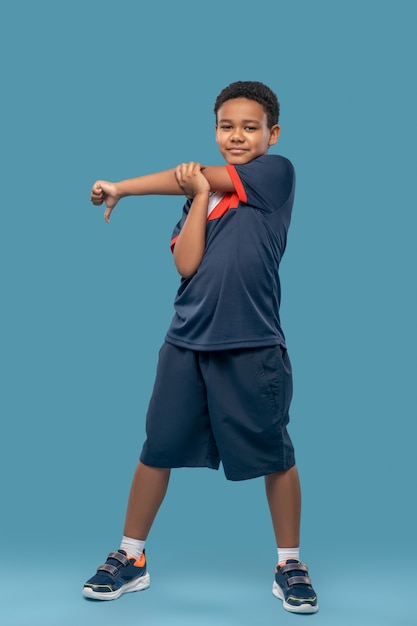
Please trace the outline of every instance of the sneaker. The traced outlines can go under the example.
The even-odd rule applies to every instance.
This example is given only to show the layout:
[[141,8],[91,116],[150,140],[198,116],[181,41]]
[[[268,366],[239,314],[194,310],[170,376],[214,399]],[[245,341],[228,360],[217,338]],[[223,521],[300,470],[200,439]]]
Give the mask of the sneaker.
[[146,558],[144,552],[139,560],[135,560],[135,558],[129,558],[124,550],[109,553],[106,563],[100,566],[97,570],[96,574],[85,583],[83,590],[83,596],[90,599],[105,600],[113,600],[119,598],[123,593],[141,590],[148,588],[150,584],[150,577],[146,567]]
[[275,579],[273,584],[272,593],[279,599],[283,600],[283,606],[287,611],[299,613],[313,613],[317,612],[319,608],[316,594],[311,585],[311,581],[308,575],[308,567],[299,561],[290,559],[284,565],[278,564],[276,568]]

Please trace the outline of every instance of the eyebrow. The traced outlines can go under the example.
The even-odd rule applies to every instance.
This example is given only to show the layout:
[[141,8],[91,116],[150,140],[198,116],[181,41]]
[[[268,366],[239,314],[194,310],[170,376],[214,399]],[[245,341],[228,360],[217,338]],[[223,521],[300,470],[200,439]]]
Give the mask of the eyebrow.
[[[259,125],[260,121],[259,120],[247,119],[241,121],[241,122],[246,124],[249,123],[258,123]],[[219,123],[223,122],[224,123],[226,122],[233,123],[233,121],[229,119],[225,118],[221,118],[220,120],[219,118]]]

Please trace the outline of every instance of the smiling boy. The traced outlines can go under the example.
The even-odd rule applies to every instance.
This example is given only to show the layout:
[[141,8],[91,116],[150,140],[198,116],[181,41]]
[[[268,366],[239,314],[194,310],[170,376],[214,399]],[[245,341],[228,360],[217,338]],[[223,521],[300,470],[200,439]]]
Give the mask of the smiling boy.
[[267,153],[279,138],[279,105],[276,95],[263,83],[238,81],[223,89],[215,101],[216,141],[226,166],[206,166],[193,162],[182,164],[173,169],[116,183],[97,181],[93,186],[91,198],[94,205],[105,203],[106,222],[119,199],[129,195],[166,194],[187,196],[181,219],[174,229],[171,246],[181,281],[175,300],[175,313],[160,352],[155,383],[146,419],[146,438],[132,482],[122,542],[118,551],[110,553],[106,562],[84,586],[83,595],[88,598],[106,600],[118,598],[122,593],[147,588],[149,583],[144,547],[151,526],[166,493],[171,469],[178,467],[206,467],[218,469],[221,460],[227,479],[236,481],[264,476],[267,497],[278,549],[273,594],[282,600],[284,608],[292,612],[313,613],[319,609],[306,566],[299,561],[299,542],[301,495],[292,442],[287,431],[292,390],[291,367],[279,315],[281,294],[278,267],[285,249],[294,196],[295,176],[293,166],[287,158]]

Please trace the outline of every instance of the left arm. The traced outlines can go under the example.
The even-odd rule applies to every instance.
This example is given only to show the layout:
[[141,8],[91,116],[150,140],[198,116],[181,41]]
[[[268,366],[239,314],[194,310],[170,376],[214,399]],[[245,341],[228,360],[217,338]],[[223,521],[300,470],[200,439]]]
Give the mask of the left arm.
[[201,171],[201,165],[197,163],[191,162],[179,165],[176,169],[176,176],[178,183],[189,197],[193,197],[193,201],[187,218],[176,241],[174,249],[174,262],[178,271],[184,278],[188,278],[194,275],[200,264],[204,253],[208,205],[210,190],[210,184]]

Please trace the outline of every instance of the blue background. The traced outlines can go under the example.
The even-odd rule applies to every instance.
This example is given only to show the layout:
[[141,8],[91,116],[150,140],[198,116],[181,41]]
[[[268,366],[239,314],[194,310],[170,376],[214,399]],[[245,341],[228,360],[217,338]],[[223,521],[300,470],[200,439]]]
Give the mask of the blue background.
[[153,586],[144,594],[129,594],[115,603],[92,604],[81,599],[81,584],[119,543],[130,480],[144,436],[144,417],[153,382],[157,354],[173,312],[172,304],[178,281],[167,244],[182,207],[178,198],[130,198],[123,201],[108,226],[89,201],[90,186],[98,178],[117,180],[171,167],[188,159],[214,165],[222,162],[214,140],[213,103],[220,89],[234,80],[262,80],[272,87],[281,99],[281,138],[274,150],[287,156],[296,164],[298,187],[288,247],[281,269],[283,292],[282,319],[293,364],[295,384],[291,426],[303,488],[302,557],[310,566],[322,609],[313,619],[317,624],[400,625],[414,624],[415,500],[416,374],[416,156],[415,5],[413,1],[260,0],[250,5],[229,0],[200,4],[190,1],[141,3],[132,1],[10,2],[1,3],[1,290],[1,466],[2,612],[9,626],[135,622],[167,626],[296,623],[270,594],[276,551],[261,480],[229,484],[221,472],[177,470],[147,544]]

